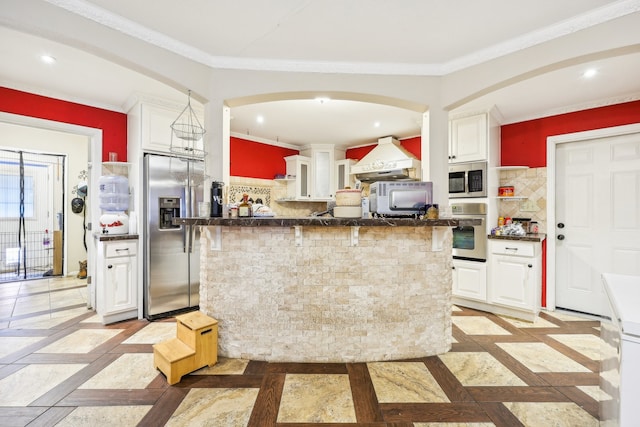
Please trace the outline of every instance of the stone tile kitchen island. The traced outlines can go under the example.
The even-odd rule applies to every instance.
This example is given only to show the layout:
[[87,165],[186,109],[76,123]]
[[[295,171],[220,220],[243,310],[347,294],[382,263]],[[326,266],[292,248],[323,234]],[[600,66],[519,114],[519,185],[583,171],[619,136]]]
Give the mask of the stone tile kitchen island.
[[173,221],[178,225],[201,225],[200,310],[219,321],[219,354],[226,357],[281,362],[357,362],[406,359],[445,353],[451,348],[451,227],[474,220],[365,219],[310,218],[180,218]]

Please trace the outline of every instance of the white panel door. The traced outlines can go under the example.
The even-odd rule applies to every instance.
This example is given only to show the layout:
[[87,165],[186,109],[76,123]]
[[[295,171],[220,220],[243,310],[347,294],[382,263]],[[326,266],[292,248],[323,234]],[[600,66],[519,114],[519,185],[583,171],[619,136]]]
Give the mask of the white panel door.
[[605,272],[640,275],[640,134],[628,134],[597,139],[559,144],[556,148],[556,290],[556,307],[600,315],[607,315],[607,302],[601,281],[601,274]]

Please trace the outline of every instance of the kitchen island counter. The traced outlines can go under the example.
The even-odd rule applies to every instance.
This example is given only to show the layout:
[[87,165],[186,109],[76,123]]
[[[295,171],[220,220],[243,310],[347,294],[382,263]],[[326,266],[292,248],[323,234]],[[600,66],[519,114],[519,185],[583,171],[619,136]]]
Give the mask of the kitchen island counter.
[[259,227],[264,226],[278,226],[282,227],[297,226],[319,226],[330,227],[353,226],[380,227],[450,227],[457,226],[480,225],[482,220],[476,219],[429,219],[425,220],[410,218],[345,218],[323,217],[250,217],[248,218],[174,218],[173,223],[177,225],[225,226]]
[[197,225],[201,235],[200,310],[219,321],[219,354],[224,357],[281,362],[362,362],[419,358],[445,353],[451,348],[452,227],[461,224],[460,220],[368,219],[309,218],[182,218],[174,219],[174,224]]

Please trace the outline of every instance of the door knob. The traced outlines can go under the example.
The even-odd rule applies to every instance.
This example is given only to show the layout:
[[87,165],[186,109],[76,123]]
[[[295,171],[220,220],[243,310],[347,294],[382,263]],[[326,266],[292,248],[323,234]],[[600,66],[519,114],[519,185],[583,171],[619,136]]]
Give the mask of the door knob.
[[557,239],[560,240],[564,240],[565,238],[565,236],[561,234],[557,236]]
[[565,226],[564,223],[559,223],[558,222],[557,227],[562,229]]
[[111,265],[108,265],[107,268],[110,269],[114,266]]

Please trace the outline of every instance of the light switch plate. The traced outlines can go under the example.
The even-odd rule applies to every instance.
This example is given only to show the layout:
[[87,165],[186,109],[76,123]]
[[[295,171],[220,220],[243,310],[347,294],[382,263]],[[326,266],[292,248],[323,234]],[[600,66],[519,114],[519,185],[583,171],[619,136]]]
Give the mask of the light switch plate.
[[520,204],[520,211],[527,212],[534,212],[539,210],[538,206],[536,204],[533,200],[529,199],[527,199]]

